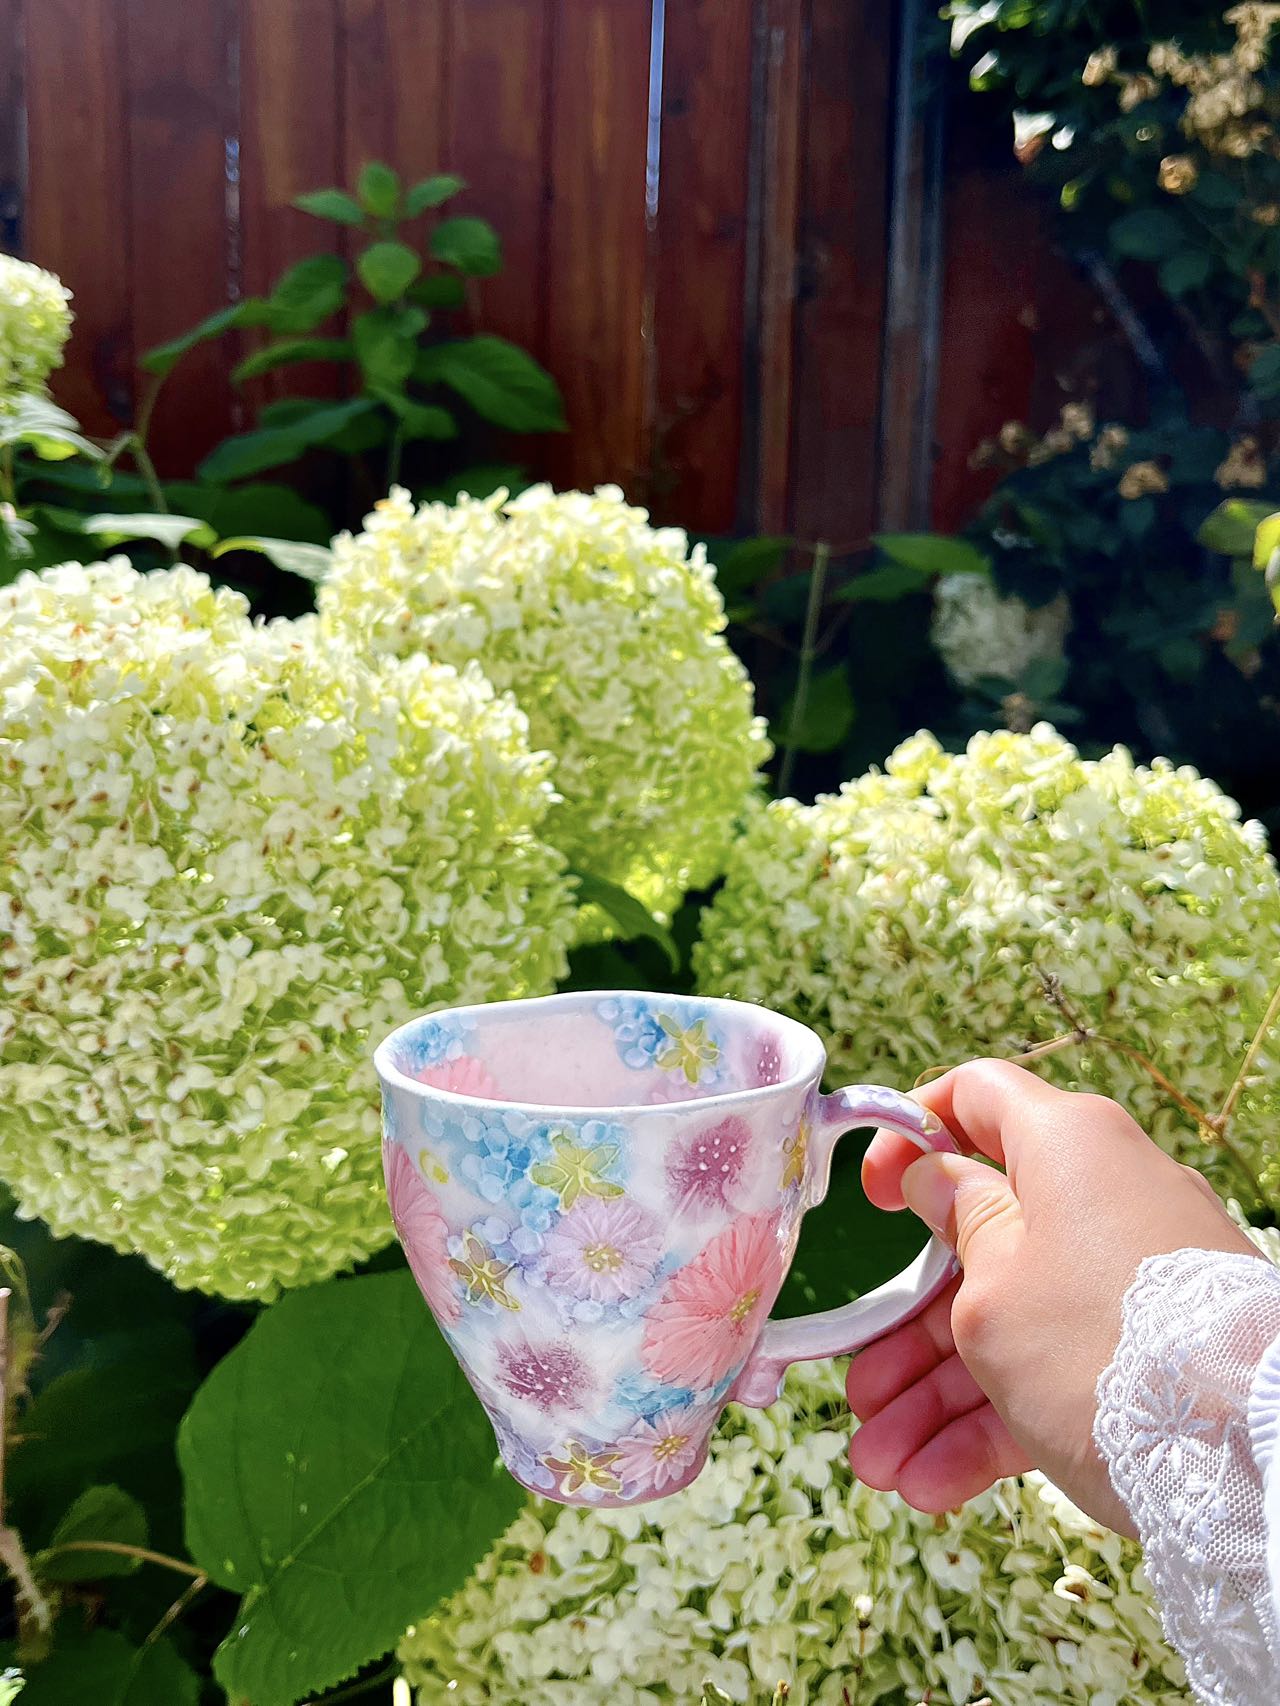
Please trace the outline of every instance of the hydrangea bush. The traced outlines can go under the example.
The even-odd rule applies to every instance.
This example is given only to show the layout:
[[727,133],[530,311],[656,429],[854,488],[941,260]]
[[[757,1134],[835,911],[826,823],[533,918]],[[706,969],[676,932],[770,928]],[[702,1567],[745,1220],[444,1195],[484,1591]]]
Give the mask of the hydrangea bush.
[[1035,610],[1017,596],[1002,597],[987,574],[963,572],[941,577],[935,589],[931,640],[953,681],[966,688],[990,677],[1017,684],[1035,661],[1061,662],[1069,618],[1068,602],[1062,595]]
[[63,348],[69,336],[72,316],[69,307],[71,294],[55,275],[31,264],[0,253],[0,410],[14,396],[43,389],[50,373],[62,364]]
[[[1068,1029],[1073,1018],[1150,1057],[1185,1094],[1211,1111],[1219,1105],[1265,1007],[1280,959],[1280,887],[1258,825],[1240,824],[1235,804],[1189,768],[1139,767],[1122,748],[1093,763],[1044,724],[1028,735],[986,733],[952,756],[923,733],[899,747],[886,764],[809,807],[784,799],[759,810],[733,855],[726,885],[707,912],[695,960],[701,990],[764,1002],[813,1024],[827,1040],[832,1078],[911,1084],[921,1072],[986,1052],[1007,1055]],[[1113,1049],[1086,1043],[1044,1059],[1042,1069],[1062,1082],[1085,1084],[1115,1094],[1165,1145],[1203,1165],[1207,1154],[1192,1125],[1140,1065]],[[1275,1183],[1274,1092],[1246,1092],[1236,1130],[1255,1170]],[[1066,1017],[1047,997],[1059,986],[1069,1005]],[[1273,1052],[1259,1060],[1259,1076],[1275,1077]]]
[[731,835],[768,750],[745,671],[722,637],[725,611],[701,546],[691,550],[682,531],[651,528],[643,511],[627,506],[617,488],[556,494],[543,485],[518,496],[416,507],[402,489],[377,506],[362,533],[335,540],[333,567],[318,600],[325,625],[384,655],[420,653],[457,666],[475,659],[498,690],[510,690],[529,718],[532,742],[555,755],[554,782],[561,797],[545,831],[575,865],[623,885],[655,911],[668,912],[688,889],[709,882],[721,871]]
[[371,1040],[430,1005],[546,992],[562,972],[574,907],[560,858],[538,835],[552,796],[544,759],[529,752],[523,715],[472,667],[458,673],[423,657],[366,661],[321,633],[315,618],[255,627],[242,598],[185,567],[143,576],[122,559],[25,575],[0,593],[0,1092],[0,1173],[28,1217],[145,1256],[178,1284],[241,1298],[322,1278],[391,1241],[381,1174]]
[[766,1700],[779,1680],[789,1683],[791,1706],[839,1706],[932,1701],[959,1706],[986,1697],[997,1706],[1116,1706],[1120,1701],[1190,1706],[1181,1663],[1165,1645],[1135,1547],[1096,1525],[1039,1476],[1005,1482],[944,1520],[915,1514],[896,1497],[854,1483],[843,1460],[850,1426],[838,1371],[828,1363],[794,1370],[782,1399],[765,1413],[730,1407],[702,1475],[689,1488],[660,1502],[623,1511],[587,1511],[532,1501],[461,1592],[408,1632],[400,1655],[420,1706],[518,1700],[525,1706],[693,1706],[708,1680],[735,1702]]

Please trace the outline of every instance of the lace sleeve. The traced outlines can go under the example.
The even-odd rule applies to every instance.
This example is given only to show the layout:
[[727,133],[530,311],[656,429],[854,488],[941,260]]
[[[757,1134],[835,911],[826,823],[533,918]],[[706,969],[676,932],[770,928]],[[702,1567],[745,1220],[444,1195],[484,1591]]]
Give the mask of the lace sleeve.
[[1132,1516],[1145,1550],[1146,1569],[1161,1605],[1166,1634],[1184,1660],[1192,1689],[1209,1706],[1273,1706],[1280,1697],[1280,1621],[1269,1563],[1280,1563],[1280,1468],[1272,1475],[1270,1451],[1280,1433],[1280,1272],[1263,1258],[1189,1249],[1144,1260],[1125,1299],[1121,1338],[1113,1361],[1099,1381],[1095,1439],[1117,1492]]

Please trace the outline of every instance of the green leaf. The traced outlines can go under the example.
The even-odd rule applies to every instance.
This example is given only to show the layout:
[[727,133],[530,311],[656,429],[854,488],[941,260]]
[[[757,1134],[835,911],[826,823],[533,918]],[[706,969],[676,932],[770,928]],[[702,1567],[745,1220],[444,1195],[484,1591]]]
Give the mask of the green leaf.
[[1037,657],[1029,662],[1015,685],[1031,699],[1041,705],[1055,699],[1065,683],[1068,675],[1068,666],[1064,657]]
[[197,1706],[200,1696],[200,1681],[168,1641],[161,1639],[138,1649],[121,1634],[100,1627],[88,1633],[60,1639],[48,1660],[27,1669],[25,1686],[18,1698],[19,1706]]
[[1206,249],[1180,249],[1162,260],[1157,271],[1161,285],[1171,296],[1179,297],[1203,286],[1209,278],[1213,270],[1214,263],[1212,254]]
[[898,562],[890,563],[861,572],[851,581],[837,589],[833,597],[839,602],[863,602],[888,603],[917,592],[928,586],[934,577],[930,571]]
[[229,1634],[214,1658],[214,1673],[230,1697],[260,1706],[292,1706],[300,1697],[330,1688],[394,1645],[409,1622],[461,1583],[524,1502],[519,1487],[497,1468],[490,1425],[433,1323],[407,1270],[336,1281],[287,1295],[260,1316],[245,1338],[213,1369],[183,1422],[177,1442],[186,1485],[187,1541],[192,1557],[218,1584],[245,1595]]
[[369,214],[381,219],[393,219],[399,207],[401,185],[399,176],[393,169],[381,162],[373,161],[365,165],[360,174],[357,189],[360,202]]
[[230,305],[218,310],[178,337],[145,352],[138,363],[144,371],[159,377],[167,375],[184,355],[199,344],[218,338],[232,327],[256,322],[253,316],[262,314],[264,305],[256,298],[249,301]]
[[430,252],[438,260],[469,276],[480,277],[494,276],[502,270],[501,242],[496,232],[487,221],[475,217],[459,216],[442,221],[431,234]]
[[290,333],[306,333],[312,331],[344,305],[348,275],[346,263],[337,255],[318,255],[298,262],[279,279],[266,305],[268,322],[275,331]]
[[1263,348],[1250,366],[1248,376],[1249,386],[1261,397],[1269,399],[1280,396],[1280,344],[1272,344]]
[[442,382],[458,392],[482,418],[514,432],[546,432],[567,430],[560,393],[552,377],[528,353],[504,339],[487,334],[431,347],[420,355],[414,372],[423,383]]
[[[84,1542],[105,1541],[137,1547],[146,1547],[149,1536],[147,1517],[140,1503],[115,1485],[89,1487],[80,1495],[55,1528],[48,1547],[35,1560],[38,1575],[48,1581],[71,1582],[92,1581],[129,1574],[138,1568],[139,1559],[112,1552],[96,1552],[79,1549]],[[75,1542],[78,1549],[59,1553],[58,1549]]]
[[375,405],[368,399],[360,398],[345,402],[318,406],[292,419],[287,426],[272,427],[234,436],[223,441],[201,463],[199,473],[202,479],[220,483],[243,477],[296,460],[311,446],[323,443],[360,416],[369,413]]
[[454,174],[438,174],[419,181],[410,188],[405,199],[405,211],[407,216],[414,217],[427,210],[439,206],[459,193],[465,188],[464,180]]
[[804,752],[828,752],[840,746],[854,724],[856,710],[846,668],[841,664],[812,676],[803,710],[797,722],[795,693],[791,695],[779,721],[779,744]]
[[384,241],[372,245],[359,256],[356,263],[357,274],[367,290],[379,303],[390,303],[401,297],[421,272],[421,261],[417,254],[406,245],[393,241]]
[[514,496],[528,487],[529,481],[524,470],[514,464],[493,464],[489,465],[474,465],[419,489],[415,495],[418,502],[440,502],[454,504],[463,496],[482,499],[500,490]]
[[926,1242],[927,1232],[911,1214],[886,1214],[870,1205],[860,1185],[860,1159],[869,1137],[861,1143],[848,1136],[837,1147],[830,1188],[824,1201],[805,1215],[798,1248],[778,1302],[776,1314],[788,1316],[834,1307],[872,1289],[907,1267]]
[[1184,222],[1166,209],[1153,207],[1139,209],[1119,217],[1111,226],[1111,241],[1117,252],[1125,257],[1156,261],[1182,247],[1186,228]]
[[216,533],[206,522],[195,517],[163,514],[126,514],[102,513],[84,518],[82,532],[101,538],[105,543],[114,544],[129,540],[152,539],[173,551],[186,542],[205,549],[216,541]]
[[366,383],[373,389],[399,389],[412,371],[418,350],[417,340],[426,323],[426,315],[421,309],[384,306],[371,310],[356,317],[352,330],[355,351]]
[[235,550],[246,550],[264,555],[277,567],[311,582],[319,582],[326,576],[332,564],[332,553],[327,547],[262,536],[243,535],[222,539],[210,553],[215,559]]
[[346,226],[357,226],[363,223],[365,215],[359,203],[342,189],[328,188],[300,195],[293,202],[294,207],[316,217]]
[[738,541],[713,552],[716,585],[726,600],[737,597],[752,589],[765,577],[776,572],[782,565],[794,541],[789,537],[769,536]]
[[1202,523],[1196,534],[1196,541],[1209,550],[1234,558],[1252,558],[1258,526],[1274,513],[1274,505],[1268,502],[1235,498],[1221,503]]
[[249,355],[231,370],[232,383],[241,384],[250,379],[282,367],[309,361],[346,361],[353,355],[353,346],[348,340],[335,338],[294,338],[271,343]]
[[441,441],[456,437],[458,429],[453,416],[445,409],[435,406],[421,404],[401,393],[386,395],[383,399],[398,417],[402,434],[407,439],[429,439]]
[[1230,211],[1238,206],[1242,198],[1242,189],[1222,174],[1202,170],[1189,196],[1190,199],[1216,211]]
[[466,288],[462,279],[453,273],[433,273],[414,284],[407,293],[410,300],[429,309],[453,310],[461,308],[466,302]]
[[80,433],[74,417],[47,398],[34,394],[26,394],[17,398],[0,417],[0,446],[26,444],[42,459],[58,461],[79,453],[98,462],[104,459],[103,451]]
[[1252,549],[1252,560],[1255,569],[1266,570],[1275,551],[1280,548],[1280,513],[1270,513],[1258,522]]
[[616,932],[621,941],[648,939],[658,944],[666,955],[673,973],[680,971],[680,955],[670,931],[654,917],[643,904],[622,887],[591,873],[573,870],[570,874],[578,884],[578,899],[582,905],[599,907],[617,928]]
[[929,576],[962,573],[989,574],[991,565],[988,556],[969,541],[928,533],[875,535],[873,542],[891,561]]
[[189,482],[170,482],[165,491],[174,508],[207,521],[219,538],[248,534],[326,545],[332,536],[333,528],[323,509],[302,499],[293,488],[278,483],[260,482],[232,488]]

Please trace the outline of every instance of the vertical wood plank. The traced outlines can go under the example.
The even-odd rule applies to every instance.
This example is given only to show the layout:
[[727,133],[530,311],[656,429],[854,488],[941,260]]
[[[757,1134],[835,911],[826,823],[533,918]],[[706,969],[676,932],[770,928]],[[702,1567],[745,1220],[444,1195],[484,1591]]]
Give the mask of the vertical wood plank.
[[760,152],[760,219],[756,402],[756,440],[751,482],[757,492],[754,524],[762,534],[781,534],[791,525],[790,504],[799,227],[802,180],[803,94],[805,83],[805,0],[765,0],[762,36],[758,49],[763,58]]
[[548,103],[551,117],[551,184],[546,271],[540,283],[547,296],[546,358],[564,393],[570,431],[548,455],[552,477],[561,485],[589,486],[615,481],[634,493],[648,482],[652,417],[646,324],[650,290],[645,185],[650,0],[559,0]]
[[874,531],[877,505],[882,336],[885,310],[888,237],[889,126],[894,0],[811,0],[808,75],[804,104],[805,170],[793,417],[791,512],[794,529],[804,538],[825,537],[844,550],[855,549]]
[[26,165],[22,118],[23,108],[22,0],[0,0],[0,248],[15,252],[21,244],[20,221]]
[[451,167],[443,157],[451,6],[443,0],[339,0],[343,42],[342,76],[344,121],[341,149],[343,187],[354,187],[362,166],[375,159],[394,167],[408,183]]
[[[134,280],[132,315],[137,353],[171,338],[228,302],[230,285],[227,210],[226,142],[231,129],[229,56],[232,21],[232,0],[129,0],[125,9],[130,44],[128,80],[131,201],[130,214]],[[184,474],[232,427],[231,345],[225,341],[198,348],[181,362],[163,388],[149,439],[161,473]]]
[[654,324],[658,437],[653,505],[662,517],[708,533],[728,532],[735,526],[744,398],[744,349],[753,37],[753,0],[678,0],[666,10]]
[[[267,292],[282,271],[298,260],[335,246],[334,229],[290,206],[299,193],[339,183],[342,173],[338,0],[241,0],[239,200],[242,284],[245,295]],[[322,396],[335,394],[339,382],[332,366],[316,364],[287,369],[260,382],[264,395],[300,394]],[[384,72],[388,85],[395,81],[396,68],[388,65]]]
[[549,194],[548,111],[542,93],[551,44],[551,0],[466,0],[456,6],[451,58],[449,130],[443,163],[466,179],[470,192],[459,205],[488,219],[500,233],[504,256],[503,274],[480,285],[480,320],[486,329],[508,337],[541,358],[545,355],[545,250]]
[[92,432],[109,436],[131,417],[133,351],[130,327],[131,282],[129,187],[124,101],[125,57],[121,9],[115,0],[38,0],[25,13],[25,79],[29,169],[25,247],[30,259],[57,272],[74,293],[75,324],[66,368],[54,379],[55,396]]

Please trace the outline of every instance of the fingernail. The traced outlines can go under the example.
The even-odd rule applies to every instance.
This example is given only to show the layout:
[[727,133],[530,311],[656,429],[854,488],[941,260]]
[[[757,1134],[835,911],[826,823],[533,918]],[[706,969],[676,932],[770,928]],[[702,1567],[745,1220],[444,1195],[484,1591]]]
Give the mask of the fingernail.
[[908,1207],[938,1236],[946,1238],[957,1186],[941,1157],[925,1156],[910,1165],[903,1174],[901,1183],[902,1195]]

